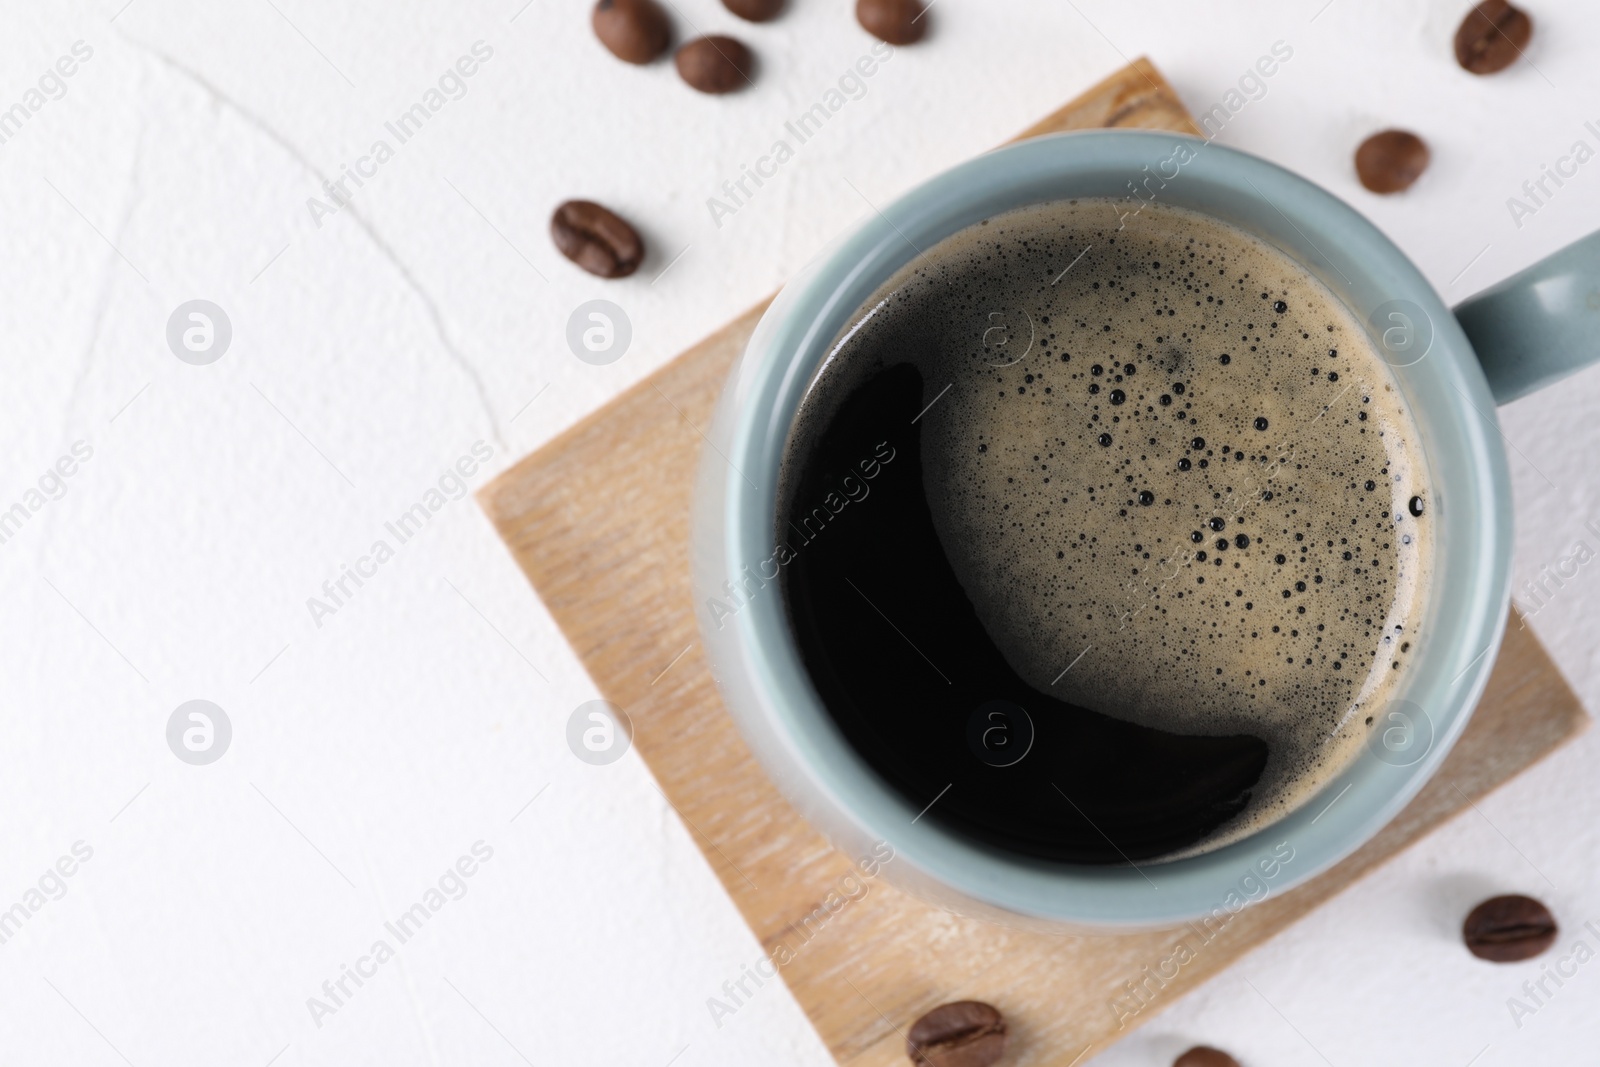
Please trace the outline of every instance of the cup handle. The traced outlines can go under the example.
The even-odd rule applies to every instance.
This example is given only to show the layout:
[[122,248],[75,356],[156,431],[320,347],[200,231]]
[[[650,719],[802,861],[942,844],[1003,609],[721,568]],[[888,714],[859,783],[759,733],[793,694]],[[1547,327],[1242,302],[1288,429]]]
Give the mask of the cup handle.
[[1457,306],[1454,312],[1476,352],[1497,403],[1506,404],[1600,360],[1600,236],[1600,232],[1586,236]]

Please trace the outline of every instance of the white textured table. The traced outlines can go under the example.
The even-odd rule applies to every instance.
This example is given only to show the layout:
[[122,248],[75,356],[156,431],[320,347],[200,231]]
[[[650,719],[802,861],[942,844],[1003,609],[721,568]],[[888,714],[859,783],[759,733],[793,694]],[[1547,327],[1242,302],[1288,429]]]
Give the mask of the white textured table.
[[[706,206],[870,49],[843,0],[794,0],[782,21],[750,28],[709,0],[678,0],[680,28],[739,33],[763,59],[756,89],[722,100],[691,94],[666,64],[629,69],[598,49],[580,4],[219,2],[9,4],[0,46],[0,327],[5,331],[0,540],[0,1061],[99,1064],[705,1064],[826,1063],[822,1048],[777,984],[715,1027],[704,1002],[760,952],[634,755],[600,768],[575,760],[564,742],[568,715],[594,692],[470,498],[461,495],[770,290],[868,207],[1022,127],[1134,55],[1150,54],[1198,115],[1279,39],[1295,54],[1226,124],[1219,139],[1293,166],[1366,210],[1454,301],[1600,225],[1600,162],[1590,161],[1518,226],[1505,202],[1582,139],[1600,150],[1599,11],[1576,0],[1539,5],[1531,61],[1487,80],[1458,72],[1448,48],[1465,3],[1352,0],[1199,4],[939,0],[932,40],[899,53],[718,226]],[[1247,1064],[1586,1062],[1600,1037],[1600,968],[1583,965],[1536,1005],[1521,991],[1542,964],[1491,968],[1464,955],[1453,929],[1477,897],[1520,889],[1549,900],[1566,925],[1553,965],[1600,915],[1600,734],[1591,734],[1154,1021],[1100,1062],[1159,1064],[1196,1039],[1234,1049]],[[1600,539],[1600,371],[1504,411],[1518,498],[1518,585]],[[548,211],[570,195],[604,200],[640,223],[653,252],[635,279],[607,284],[576,272],[548,246]],[[1578,564],[1531,621],[1590,706],[1600,708],[1600,565]],[[1355,185],[1348,156],[1367,131],[1411,126],[1433,143],[1434,166],[1409,195],[1380,201]],[[562,338],[572,309],[599,296],[626,308],[634,339],[621,361],[596,367],[571,357]],[[165,339],[172,312],[194,298],[215,302],[232,322],[229,350],[207,366],[180,362]],[[194,698],[221,706],[233,732],[221,760],[188,766],[167,745],[168,717]],[[464,56],[472,58],[404,141],[389,130]],[[322,186],[348,167],[362,178],[343,207]],[[1508,997],[1537,1007],[1513,1022]]]

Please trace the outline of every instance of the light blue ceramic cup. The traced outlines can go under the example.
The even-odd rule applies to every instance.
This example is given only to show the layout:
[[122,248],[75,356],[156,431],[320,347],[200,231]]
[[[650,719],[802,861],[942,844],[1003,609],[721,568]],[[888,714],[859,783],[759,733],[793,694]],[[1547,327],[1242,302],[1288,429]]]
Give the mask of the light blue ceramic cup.
[[[1038,138],[991,152],[922,184],[845,236],[782,292],[764,317],[725,387],[702,458],[695,505],[694,570],[697,612],[712,668],[741,731],[786,796],[851,857],[894,849],[883,871],[892,880],[954,910],[1019,924],[1088,932],[1222,922],[1245,905],[1302,883],[1356,850],[1401,810],[1444,760],[1484,689],[1506,622],[1510,588],[1511,496],[1495,408],[1600,356],[1600,235],[1591,236],[1461,306],[1454,315],[1405,256],[1361,215],[1316,185],[1261,159],[1192,138],[1144,131],[1095,131]],[[1226,220],[1283,250],[1337,294],[1370,328],[1420,428],[1429,478],[1436,568],[1418,647],[1396,702],[1386,708],[1363,756],[1294,813],[1252,836],[1197,857],[1142,866],[1098,867],[1051,864],[995,849],[949,834],[908,800],[876,776],[837,730],[810,683],[788,629],[773,556],[777,477],[786,436],[806,386],[841,327],[876,288],[922,249],[984,218],[1025,205],[1074,197],[1124,197],[1131,212],[1152,199]]]

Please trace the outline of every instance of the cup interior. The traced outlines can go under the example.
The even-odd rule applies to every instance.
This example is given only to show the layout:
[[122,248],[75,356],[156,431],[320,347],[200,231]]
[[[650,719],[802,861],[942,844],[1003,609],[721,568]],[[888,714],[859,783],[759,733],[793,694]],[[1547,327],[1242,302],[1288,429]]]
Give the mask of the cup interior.
[[754,598],[729,620],[701,627],[729,704],[757,753],[796,806],[854,855],[887,841],[895,851],[890,877],[956,910],[1024,924],[1097,930],[1167,926],[1222,913],[1298,884],[1350,854],[1400,811],[1445,759],[1483,689],[1505,624],[1509,593],[1509,481],[1489,390],[1470,347],[1450,312],[1407,258],[1358,213],[1322,189],[1267,161],[1190,137],[1145,131],[1096,131],[1048,136],[997,150],[938,176],[868,217],[787,287],[765,316],[724,392],[703,462],[695,566],[698,600],[771,556],[779,464],[802,395],[836,335],[869,296],[919,251],[985,218],[1026,205],[1077,197],[1127,198],[1131,210],[1150,198],[1229,222],[1286,253],[1368,323],[1420,431],[1434,522],[1434,567],[1416,653],[1397,694],[1412,733],[1400,752],[1368,751],[1297,810],[1249,837],[1193,857],[1134,867],[1081,866],[1040,861],[955,836],[928,820],[876,775],[840,734],[809,682],[777,594]]

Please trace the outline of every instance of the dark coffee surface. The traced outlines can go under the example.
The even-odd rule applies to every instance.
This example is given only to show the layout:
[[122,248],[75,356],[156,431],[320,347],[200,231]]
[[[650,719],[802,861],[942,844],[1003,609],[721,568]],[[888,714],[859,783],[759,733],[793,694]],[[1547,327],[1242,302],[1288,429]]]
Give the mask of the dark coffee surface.
[[1214,847],[1280,817],[1349,763],[1365,739],[1367,711],[1387,698],[1414,641],[1429,538],[1409,499],[1424,496],[1409,423],[1387,370],[1337,299],[1280,253],[1235,229],[1187,212],[1087,200],[1015,211],[963,232],[918,257],[858,312],[811,386],[790,439],[780,496],[784,596],[800,652],[819,695],[854,748],[919,810],[970,838],[1042,858],[1093,864],[1166,858]]
[[[796,499],[824,501],[851,472],[871,491],[845,508],[807,541],[798,524],[788,540],[798,553],[786,569],[787,604],[808,670],[823,700],[852,744],[873,767],[920,807],[944,792],[928,816],[985,841],[1031,855],[1064,861],[1104,862],[1155,857],[1195,843],[1240,812],[1266,761],[1266,744],[1253,736],[1191,737],[1132,724],[1040,693],[1014,672],[983,627],[938,542],[923,481],[919,427],[910,423],[925,402],[923,381],[915,368],[902,364],[885,370],[854,392],[829,427],[796,486]],[[1032,748],[1017,764],[997,768],[978,759],[968,741],[969,721],[982,705],[999,700],[1022,706],[1033,726]],[[857,467],[861,458],[893,455],[870,482]],[[991,720],[1013,736],[1027,732],[1017,721]]]

